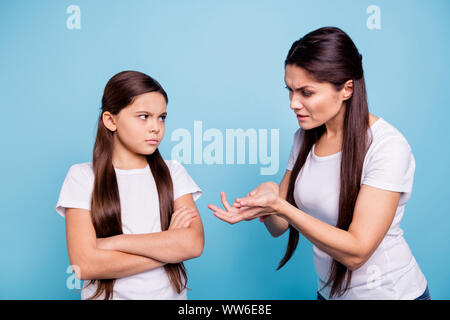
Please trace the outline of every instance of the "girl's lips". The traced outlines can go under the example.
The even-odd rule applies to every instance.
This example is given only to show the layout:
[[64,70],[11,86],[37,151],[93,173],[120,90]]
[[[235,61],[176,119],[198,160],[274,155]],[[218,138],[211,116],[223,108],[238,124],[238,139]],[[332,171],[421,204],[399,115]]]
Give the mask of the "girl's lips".
[[150,140],[145,140],[148,144],[155,145],[159,143],[159,141],[155,139],[148,139]]

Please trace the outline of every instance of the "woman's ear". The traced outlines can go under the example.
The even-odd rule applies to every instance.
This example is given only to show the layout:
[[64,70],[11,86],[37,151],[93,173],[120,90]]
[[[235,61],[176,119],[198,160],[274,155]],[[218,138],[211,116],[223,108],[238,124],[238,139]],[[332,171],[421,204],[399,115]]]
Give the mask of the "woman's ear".
[[105,127],[109,130],[113,132],[115,132],[117,129],[116,124],[116,120],[114,115],[107,111],[102,114],[102,120]]
[[343,91],[343,99],[344,101],[347,100],[352,97],[353,93],[353,80],[349,80],[344,84]]

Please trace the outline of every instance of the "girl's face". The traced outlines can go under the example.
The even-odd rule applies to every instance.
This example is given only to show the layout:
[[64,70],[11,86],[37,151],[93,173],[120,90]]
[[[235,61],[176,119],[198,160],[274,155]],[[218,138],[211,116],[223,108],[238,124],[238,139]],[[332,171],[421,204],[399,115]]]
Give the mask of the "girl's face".
[[285,69],[285,83],[289,91],[290,107],[296,114],[300,126],[306,130],[321,126],[345,111],[345,103],[342,102],[349,98],[352,92],[350,86],[353,87],[350,79],[341,90],[337,91],[331,83],[325,82],[318,82],[303,68],[293,65],[287,65]]
[[[155,92],[148,92],[135,97],[132,103],[123,109],[114,117],[116,129],[115,132],[115,139],[118,144],[120,149],[124,148],[134,153],[142,155],[148,155],[153,153],[158,147],[164,135],[165,129],[165,119],[167,115],[166,110],[166,102],[162,94]],[[115,148],[118,147],[116,143]]]

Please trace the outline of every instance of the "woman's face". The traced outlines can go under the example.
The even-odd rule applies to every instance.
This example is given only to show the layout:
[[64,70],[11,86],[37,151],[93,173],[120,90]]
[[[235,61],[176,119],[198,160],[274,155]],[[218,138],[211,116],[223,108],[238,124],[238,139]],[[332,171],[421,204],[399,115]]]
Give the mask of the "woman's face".
[[148,92],[135,97],[132,103],[123,109],[114,117],[115,127],[115,143],[118,142],[121,148],[123,147],[134,153],[142,155],[148,155],[153,153],[158,147],[164,135],[165,130],[166,106],[166,101],[162,94],[155,92]]
[[350,79],[341,90],[337,91],[332,83],[324,82],[318,82],[303,68],[293,65],[287,65],[285,69],[285,83],[289,91],[290,107],[296,114],[300,126],[306,130],[321,126],[341,114],[345,112],[345,103],[342,102],[351,96],[351,92],[349,92],[349,84],[353,85]]

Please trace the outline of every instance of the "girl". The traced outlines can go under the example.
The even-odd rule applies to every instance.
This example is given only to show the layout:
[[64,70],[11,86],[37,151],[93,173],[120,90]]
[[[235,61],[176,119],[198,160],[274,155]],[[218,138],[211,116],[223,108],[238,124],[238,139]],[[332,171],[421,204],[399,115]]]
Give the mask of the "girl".
[[213,205],[208,206],[219,219],[232,223],[259,217],[273,237],[278,237],[289,229],[288,247],[278,269],[285,265],[296,249],[300,233],[313,243],[314,261],[318,278],[318,299],[430,299],[427,282],[402,234],[400,223],[412,191],[415,163],[409,144],[400,132],[385,120],[369,113],[362,64],[362,57],[348,35],[338,28],[326,27],[312,32],[295,42],[290,49],[285,62],[285,82],[289,93],[290,107],[296,115],[300,128],[294,133],[294,141],[286,171],[280,185],[270,182],[261,184],[244,198],[238,198],[232,206],[227,203],[226,195],[221,193],[226,212]]
[[162,158],[157,148],[164,137],[167,95],[159,83],[147,75],[133,71],[125,71],[117,74],[108,81],[104,91],[92,162],[73,165],[69,170],[62,187],[56,209],[66,220],[66,234],[69,258],[78,278],[91,281],[82,288],[82,299],[186,299],[187,277],[183,261],[201,256],[204,244],[204,236],[202,222],[194,201],[203,193],[180,163]]

